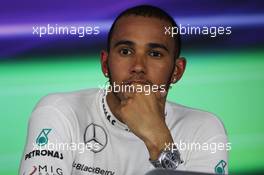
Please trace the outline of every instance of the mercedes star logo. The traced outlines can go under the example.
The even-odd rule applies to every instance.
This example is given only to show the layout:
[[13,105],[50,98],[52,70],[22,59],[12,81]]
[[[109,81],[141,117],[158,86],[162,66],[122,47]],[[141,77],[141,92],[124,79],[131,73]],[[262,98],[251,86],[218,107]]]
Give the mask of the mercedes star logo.
[[96,147],[92,147],[91,150],[92,151],[95,153],[97,153],[101,151],[106,147],[107,143],[107,136],[106,132],[102,126],[92,123],[86,127],[84,135],[84,143],[87,144],[89,144],[88,143],[93,145],[97,144],[97,146]]

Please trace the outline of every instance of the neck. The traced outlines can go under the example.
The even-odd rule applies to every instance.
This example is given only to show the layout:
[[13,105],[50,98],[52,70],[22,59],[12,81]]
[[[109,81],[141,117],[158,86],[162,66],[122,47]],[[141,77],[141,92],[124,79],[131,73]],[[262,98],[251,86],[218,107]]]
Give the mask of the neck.
[[123,123],[124,123],[120,117],[116,114],[116,110],[118,106],[119,106],[121,102],[119,98],[112,92],[108,92],[110,93],[107,93],[106,98],[107,103],[111,111],[116,118]]

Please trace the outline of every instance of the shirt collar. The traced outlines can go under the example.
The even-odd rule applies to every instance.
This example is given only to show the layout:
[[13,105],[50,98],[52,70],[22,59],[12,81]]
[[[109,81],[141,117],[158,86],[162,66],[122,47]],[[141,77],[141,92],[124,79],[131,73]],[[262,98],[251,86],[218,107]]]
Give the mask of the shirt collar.
[[123,130],[128,131],[129,131],[129,130],[128,126],[123,123],[116,118],[112,113],[107,103],[106,97],[107,93],[107,90],[104,90],[103,95],[101,97],[101,103],[100,103],[103,110],[104,115],[108,122],[112,125]]

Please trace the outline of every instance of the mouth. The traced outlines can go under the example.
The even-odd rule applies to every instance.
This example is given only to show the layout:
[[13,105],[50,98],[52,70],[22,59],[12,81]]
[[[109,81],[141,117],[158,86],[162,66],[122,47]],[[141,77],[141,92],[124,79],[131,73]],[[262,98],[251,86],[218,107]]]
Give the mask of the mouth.
[[123,84],[128,85],[136,84],[147,85],[151,85],[152,83],[150,81],[142,79],[131,79],[133,80],[128,80],[123,82]]

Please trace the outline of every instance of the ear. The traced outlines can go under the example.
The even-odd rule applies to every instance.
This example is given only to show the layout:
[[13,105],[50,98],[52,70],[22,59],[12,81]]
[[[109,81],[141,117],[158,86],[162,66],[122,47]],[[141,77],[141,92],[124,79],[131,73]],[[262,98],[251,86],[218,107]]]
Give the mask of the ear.
[[108,77],[109,76],[108,63],[107,65],[108,59],[108,52],[104,50],[102,50],[100,55],[101,61],[101,68],[103,73],[105,77]]
[[184,57],[180,57],[176,59],[175,64],[174,71],[171,78],[171,83],[173,83],[173,84],[180,80],[185,70],[186,64],[186,59]]

